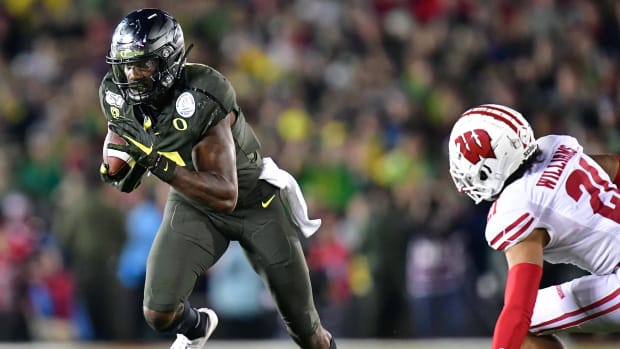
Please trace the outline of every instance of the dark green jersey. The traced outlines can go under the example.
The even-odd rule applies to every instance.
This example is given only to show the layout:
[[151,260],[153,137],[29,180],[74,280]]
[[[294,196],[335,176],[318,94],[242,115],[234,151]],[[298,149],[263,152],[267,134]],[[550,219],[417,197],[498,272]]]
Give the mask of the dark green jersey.
[[235,91],[229,81],[215,69],[205,65],[187,63],[181,77],[174,85],[168,97],[170,101],[157,115],[153,115],[148,107],[131,105],[126,103],[119,88],[113,83],[111,73],[106,74],[101,83],[99,92],[101,107],[108,121],[121,116],[138,118],[158,136],[158,151],[178,165],[189,170],[194,170],[191,153],[194,146],[203,139],[208,129],[234,111],[238,116],[232,128],[232,132],[236,147],[237,167],[240,199],[244,198],[255,185],[261,170],[260,144],[249,124],[246,123],[244,116],[237,104]]

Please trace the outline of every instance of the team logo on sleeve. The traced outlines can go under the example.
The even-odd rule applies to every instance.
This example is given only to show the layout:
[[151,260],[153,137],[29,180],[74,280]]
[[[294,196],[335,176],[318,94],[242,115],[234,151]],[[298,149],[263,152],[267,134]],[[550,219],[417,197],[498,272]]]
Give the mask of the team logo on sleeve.
[[473,164],[477,163],[484,158],[496,158],[492,147],[490,135],[484,129],[475,129],[472,131],[468,131],[455,139],[455,143],[459,148],[460,152],[467,160]]
[[196,109],[194,97],[188,92],[184,92],[176,99],[176,110],[179,115],[183,117],[188,118],[192,116],[195,112],[195,107]]
[[114,93],[110,91],[106,91],[105,94],[105,101],[111,106],[122,108],[124,101],[123,97],[121,95]]
[[120,116],[120,110],[116,107],[112,107],[114,106],[110,107],[110,113],[113,119],[118,119]]

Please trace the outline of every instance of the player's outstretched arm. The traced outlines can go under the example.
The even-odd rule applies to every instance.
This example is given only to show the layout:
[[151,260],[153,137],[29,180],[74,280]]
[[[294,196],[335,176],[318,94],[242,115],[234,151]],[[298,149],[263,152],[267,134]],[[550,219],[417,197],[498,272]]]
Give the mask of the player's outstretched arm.
[[528,333],[540,282],[542,276],[543,254],[543,248],[550,238],[544,229],[535,229],[532,233],[524,240],[511,247],[505,252],[509,269],[505,292],[504,305],[496,324],[492,344],[492,349],[520,349]]

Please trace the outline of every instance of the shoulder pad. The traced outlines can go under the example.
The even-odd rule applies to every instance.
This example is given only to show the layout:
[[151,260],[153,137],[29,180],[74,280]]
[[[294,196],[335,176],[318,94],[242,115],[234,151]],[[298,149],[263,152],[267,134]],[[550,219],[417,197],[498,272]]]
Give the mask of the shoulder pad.
[[217,103],[224,111],[227,114],[234,110],[238,109],[236,99],[236,94],[232,85],[228,79],[216,70],[209,66],[203,64],[191,63],[185,64],[184,77],[188,88],[206,95]]

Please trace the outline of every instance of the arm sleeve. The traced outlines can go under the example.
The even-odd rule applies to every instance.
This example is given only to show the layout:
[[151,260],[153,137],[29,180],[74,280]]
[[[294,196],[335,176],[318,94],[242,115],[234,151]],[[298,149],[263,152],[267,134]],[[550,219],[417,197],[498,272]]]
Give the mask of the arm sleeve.
[[509,271],[506,286],[504,302],[504,306],[496,324],[492,344],[492,349],[519,349],[528,332],[542,274],[542,269],[539,265],[528,263],[521,263],[514,265]]

